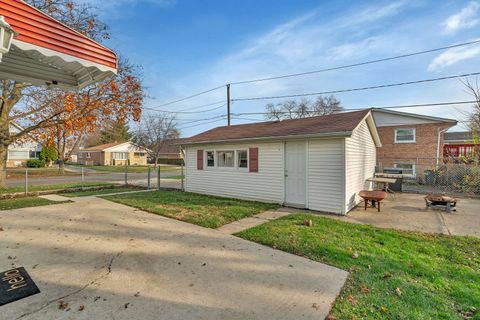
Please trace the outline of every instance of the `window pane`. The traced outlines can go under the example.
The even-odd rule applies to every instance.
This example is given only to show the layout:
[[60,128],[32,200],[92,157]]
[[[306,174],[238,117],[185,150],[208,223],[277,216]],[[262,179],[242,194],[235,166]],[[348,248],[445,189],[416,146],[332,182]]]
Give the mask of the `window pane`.
[[393,166],[395,166],[395,168],[399,168],[403,170],[403,174],[412,175],[416,174],[415,173],[414,166],[413,164],[397,163]]
[[8,159],[17,160],[22,160],[29,159],[29,152],[27,151],[17,151],[9,150],[8,153]]
[[248,166],[248,154],[246,150],[239,150],[241,151],[237,151],[238,163],[238,167],[241,168],[247,168]]
[[209,151],[207,152],[206,153],[207,163],[207,167],[214,167],[215,163],[214,157],[214,153],[213,151]]
[[397,129],[396,132],[396,141],[415,141],[415,134],[413,129]]
[[218,154],[218,166],[221,167],[234,167],[234,152],[232,151],[219,151]]

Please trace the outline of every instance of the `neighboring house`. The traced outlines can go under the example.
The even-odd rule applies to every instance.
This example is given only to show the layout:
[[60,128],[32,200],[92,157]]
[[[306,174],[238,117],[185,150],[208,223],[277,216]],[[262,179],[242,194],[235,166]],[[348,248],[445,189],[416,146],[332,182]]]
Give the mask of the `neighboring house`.
[[81,149],[80,148],[77,154],[77,163],[88,165],[123,165],[127,164],[132,165],[147,165],[147,150],[134,144],[135,143],[129,142],[112,143]]
[[457,124],[456,120],[383,109],[372,109],[372,112],[380,138],[382,142],[382,146],[377,148],[377,158],[379,170],[387,168],[397,168],[402,169],[405,176],[416,177],[439,163],[443,158],[443,140],[444,132]]
[[[7,167],[12,167],[25,166],[27,161],[31,159],[39,159],[41,150],[43,148],[41,143],[30,138],[27,138],[20,142],[12,144],[8,147]],[[23,130],[18,124],[12,123],[10,125],[10,132],[14,134],[19,132]]]
[[181,143],[182,139],[173,139],[169,140],[166,140],[160,151],[158,159],[178,160],[183,159],[183,156],[181,151],[181,147],[179,144]]
[[186,191],[245,199],[272,202],[297,207],[339,214],[345,214],[359,202],[358,192],[367,187],[366,180],[374,175],[376,160],[376,147],[382,146],[370,110],[352,112],[300,119],[266,122],[219,127],[183,140],[181,144],[185,150],[186,171],[185,178],[185,187]]
[[453,158],[474,156],[476,151],[480,146],[478,139],[474,139],[472,132],[466,131],[468,132],[448,132],[444,133],[444,143],[443,150],[444,156],[448,161],[448,158]]

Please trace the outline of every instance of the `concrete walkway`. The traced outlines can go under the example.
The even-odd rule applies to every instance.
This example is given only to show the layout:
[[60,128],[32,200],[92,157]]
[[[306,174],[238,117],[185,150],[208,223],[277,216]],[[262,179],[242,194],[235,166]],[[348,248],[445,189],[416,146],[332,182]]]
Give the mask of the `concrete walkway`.
[[226,225],[220,227],[216,229],[221,232],[227,234],[235,234],[244,230],[251,228],[269,221],[274,220],[279,218],[290,214],[298,210],[296,210],[285,208],[281,208],[277,210],[272,210],[266,211],[256,215],[238,220]]
[[241,239],[212,229],[208,229],[166,218],[95,197],[70,199],[76,202],[0,212],[0,271],[23,265],[40,289],[42,293],[0,307],[2,319],[40,320],[45,319],[166,319],[172,320],[205,319],[211,320],[220,319],[324,319],[349,274],[342,270]]

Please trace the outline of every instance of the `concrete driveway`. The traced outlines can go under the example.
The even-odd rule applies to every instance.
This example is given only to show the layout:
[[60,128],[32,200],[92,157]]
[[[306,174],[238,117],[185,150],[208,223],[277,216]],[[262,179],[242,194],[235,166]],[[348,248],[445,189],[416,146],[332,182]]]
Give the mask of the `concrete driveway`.
[[382,202],[381,212],[377,212],[376,209],[370,208],[365,211],[362,203],[349,213],[348,217],[341,217],[340,219],[350,222],[374,225],[378,227],[433,233],[441,233],[449,235],[463,235],[480,237],[480,199],[461,198],[457,204],[457,211],[447,213],[441,210],[427,209],[426,208],[423,194],[401,193],[397,193],[394,200],[390,195],[386,200]]
[[[0,231],[1,258],[0,271],[16,266],[24,266],[40,289],[40,294],[0,307],[2,319],[233,319],[324,319],[347,276],[346,272],[329,266],[240,239],[220,232],[173,220],[100,199],[89,197],[76,199],[73,203],[0,212],[0,224],[5,231]],[[60,300],[65,308],[59,309]]]

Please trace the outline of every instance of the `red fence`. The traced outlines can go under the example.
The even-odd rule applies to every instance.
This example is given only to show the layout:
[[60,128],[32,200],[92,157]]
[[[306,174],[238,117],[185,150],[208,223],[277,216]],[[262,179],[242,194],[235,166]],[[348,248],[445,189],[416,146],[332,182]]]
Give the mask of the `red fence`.
[[472,157],[476,155],[476,149],[478,150],[480,147],[480,145],[476,144],[447,144],[445,145],[444,146],[444,157],[451,157],[455,158],[460,157]]

